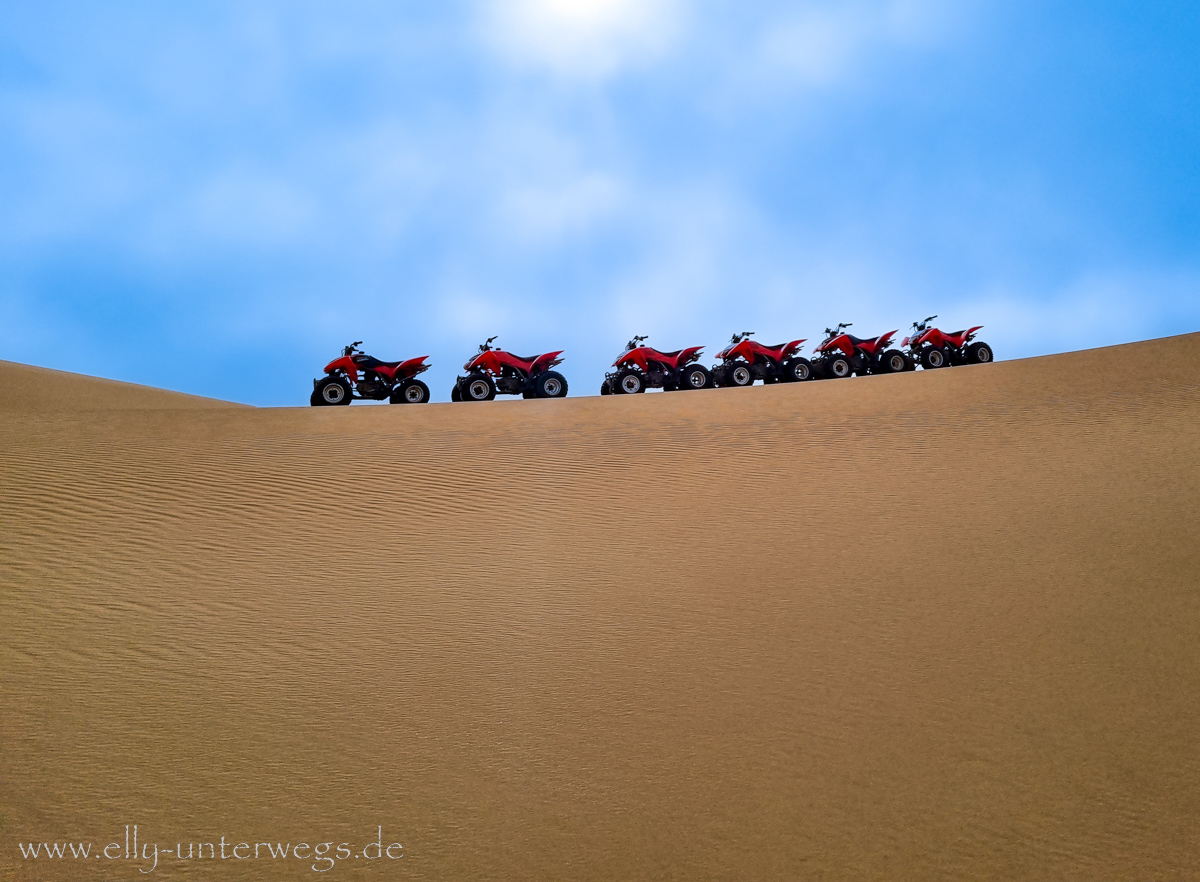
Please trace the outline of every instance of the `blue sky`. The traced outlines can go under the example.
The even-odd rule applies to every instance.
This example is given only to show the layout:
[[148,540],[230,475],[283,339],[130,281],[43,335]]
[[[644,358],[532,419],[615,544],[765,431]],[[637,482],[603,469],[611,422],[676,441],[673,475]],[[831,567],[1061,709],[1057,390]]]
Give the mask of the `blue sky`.
[[319,369],[350,339],[385,360],[430,354],[434,400],[446,400],[456,371],[486,335],[522,354],[563,348],[573,395],[592,394],[626,339],[639,332],[662,348],[721,343],[734,331],[753,330],[766,342],[819,335],[824,326],[850,320],[859,334],[881,333],[937,312],[944,326],[982,325],[1001,360],[1200,330],[1200,7],[1193,1],[1044,3],[1023,0],[799,0],[745,4],[673,0],[489,0],[474,2],[74,2],[9,0],[0,23],[0,358],[263,405],[304,404]]

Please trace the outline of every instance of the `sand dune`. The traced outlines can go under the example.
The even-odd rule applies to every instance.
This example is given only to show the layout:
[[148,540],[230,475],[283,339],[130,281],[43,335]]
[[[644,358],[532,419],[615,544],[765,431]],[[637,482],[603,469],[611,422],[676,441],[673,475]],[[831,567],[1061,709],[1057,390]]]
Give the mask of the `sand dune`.
[[5,387],[0,394],[0,412],[30,415],[38,413],[89,413],[99,410],[173,410],[184,409],[244,407],[238,404],[132,384],[8,362],[0,360],[0,373]]
[[[1200,750],[1200,334],[1114,348],[936,372],[774,387],[627,397],[390,407],[255,409],[0,363],[0,870],[11,879],[133,879],[149,861],[23,859],[18,842],[122,842],[126,823],[163,849],[190,842],[368,842],[403,842],[403,859],[338,859],[330,876],[383,879],[1179,879],[1200,877]],[[154,874],[171,878],[278,879],[312,876],[312,860],[160,857]]]

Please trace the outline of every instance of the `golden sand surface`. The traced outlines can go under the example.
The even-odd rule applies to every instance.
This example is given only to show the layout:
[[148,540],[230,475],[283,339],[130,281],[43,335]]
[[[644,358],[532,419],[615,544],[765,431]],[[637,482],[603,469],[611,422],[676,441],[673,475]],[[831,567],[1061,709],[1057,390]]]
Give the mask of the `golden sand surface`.
[[[938,371],[781,386],[621,397],[377,407],[256,409],[0,363],[0,876],[15,880],[314,879],[314,859],[163,854],[188,843],[348,843],[327,877],[386,880],[1200,879],[1200,334],[1078,353]],[[89,858],[23,858],[20,843],[93,842]],[[141,856],[126,859],[125,825],[138,825]],[[398,858],[373,857],[378,827]]]

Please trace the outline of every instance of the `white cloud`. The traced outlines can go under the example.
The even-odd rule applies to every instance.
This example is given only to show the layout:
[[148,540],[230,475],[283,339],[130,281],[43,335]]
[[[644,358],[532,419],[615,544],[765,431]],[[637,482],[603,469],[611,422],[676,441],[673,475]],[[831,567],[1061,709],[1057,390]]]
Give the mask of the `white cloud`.
[[924,48],[942,38],[970,4],[969,0],[952,5],[943,0],[858,0],[854,2],[805,2],[766,24],[754,62],[768,78],[807,85],[829,84],[845,77],[873,53],[891,47]]
[[304,189],[293,182],[257,171],[237,170],[223,173],[203,185],[197,194],[192,214],[198,228],[207,238],[237,242],[242,245],[271,245],[297,241],[309,232],[317,214],[313,199]]
[[680,8],[676,0],[484,0],[481,9],[481,26],[485,40],[512,64],[571,78],[595,79],[610,76],[628,67],[641,65],[660,57],[671,45],[680,25]]
[[607,175],[591,173],[550,186],[517,186],[501,197],[500,216],[502,231],[515,238],[534,243],[554,242],[569,236],[585,234],[603,222],[614,219],[629,204],[627,190],[620,180]]
[[1178,328],[1181,332],[1200,330],[1200,274],[1190,270],[1111,269],[1086,271],[1058,287],[1032,291],[1005,285],[993,285],[973,295],[966,296],[957,305],[963,321],[987,321],[990,337],[999,358],[1021,357],[1107,345],[1151,338],[1162,333],[1161,328]]

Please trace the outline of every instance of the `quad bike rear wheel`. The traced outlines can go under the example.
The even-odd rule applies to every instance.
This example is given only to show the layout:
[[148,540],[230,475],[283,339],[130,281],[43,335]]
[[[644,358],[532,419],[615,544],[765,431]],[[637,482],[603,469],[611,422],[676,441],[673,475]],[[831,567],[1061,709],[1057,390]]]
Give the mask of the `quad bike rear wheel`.
[[839,355],[833,357],[826,362],[825,367],[825,373],[830,379],[845,378],[850,377],[853,372],[853,368],[849,359],[843,355]]
[[989,363],[994,360],[994,355],[989,345],[981,341],[970,344],[967,350],[967,363],[972,364],[978,364]]
[[801,382],[809,380],[813,377],[813,369],[811,363],[806,359],[801,357],[792,359],[785,363],[784,368],[784,373],[782,379],[786,382]]
[[686,367],[681,373],[681,377],[680,388],[688,390],[701,389],[712,386],[712,380],[710,372],[703,366],[698,364],[694,364]]
[[329,406],[350,405],[352,398],[352,391],[349,382],[340,377],[328,376],[318,382],[310,399],[310,403],[316,406]]
[[390,403],[394,404],[409,403],[425,403],[429,401],[430,391],[427,385],[420,380],[410,379],[398,385],[392,392],[390,396]]
[[884,373],[899,373],[907,371],[908,361],[902,352],[896,349],[892,349],[885,352],[881,360]]
[[742,363],[736,363],[729,368],[727,374],[729,386],[742,387],[752,385],[754,381],[754,377],[749,365]]
[[547,371],[535,377],[534,386],[534,391],[537,398],[561,398],[567,396],[568,386],[567,381],[563,375],[555,371]]
[[619,372],[613,391],[618,394],[637,394],[645,391],[645,380],[641,373],[630,369]]
[[934,347],[927,347],[921,351],[920,360],[923,368],[928,370],[937,369],[947,366],[949,362],[944,350]]

